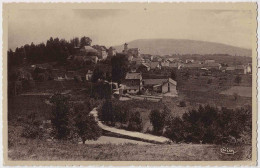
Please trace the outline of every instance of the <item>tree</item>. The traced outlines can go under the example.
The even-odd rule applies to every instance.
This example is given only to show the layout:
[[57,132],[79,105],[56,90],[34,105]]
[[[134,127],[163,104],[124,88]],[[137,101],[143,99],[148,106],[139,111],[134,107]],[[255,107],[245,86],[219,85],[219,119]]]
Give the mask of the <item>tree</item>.
[[89,37],[85,37],[85,36],[81,38],[80,41],[80,47],[86,46],[90,46],[92,42],[92,41]]
[[171,71],[171,78],[174,80],[176,80],[177,76],[175,71]]
[[100,111],[99,116],[102,121],[109,122],[112,124],[114,124],[115,120],[115,118],[114,113],[112,108],[112,104],[111,100],[109,100],[107,99],[104,103]]
[[60,94],[54,94],[51,98],[50,102],[53,104],[52,111],[51,121],[56,131],[57,132],[55,132],[58,139],[62,139],[66,138],[69,134],[70,133],[69,126],[69,119],[68,114],[69,116],[69,111],[68,98]]
[[141,131],[143,129],[142,120],[140,113],[141,112],[134,112],[136,113],[132,113],[131,116],[129,120],[128,129],[131,131]]
[[157,109],[153,110],[152,110],[149,116],[150,120],[150,122],[151,122],[153,126],[153,130],[155,134],[162,134],[163,129],[167,120],[167,116],[169,115],[167,115],[165,110],[162,112]]
[[87,115],[80,113],[78,113],[76,118],[75,125],[76,126],[78,135],[80,136],[84,144],[86,140],[97,140],[101,135],[101,129],[98,125],[93,115]]
[[235,80],[235,84],[236,83],[239,85],[242,79],[238,74],[235,78],[234,82]]
[[99,67],[96,67],[93,72],[93,74],[92,79],[91,77],[92,82],[96,82],[100,79],[103,79],[104,77],[104,72],[102,71],[101,70]]
[[118,82],[120,84],[125,77],[128,67],[128,61],[126,55],[122,54],[117,54],[116,56],[112,57],[111,61],[112,69],[112,79],[114,82]]

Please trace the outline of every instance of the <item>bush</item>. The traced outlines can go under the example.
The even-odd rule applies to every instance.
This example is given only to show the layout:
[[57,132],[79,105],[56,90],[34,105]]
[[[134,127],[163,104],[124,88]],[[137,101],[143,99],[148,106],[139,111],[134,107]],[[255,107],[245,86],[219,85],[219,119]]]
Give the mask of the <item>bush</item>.
[[69,116],[68,118],[69,113],[69,109],[68,98],[60,94],[56,94],[52,96],[50,102],[53,103],[52,111],[51,122],[52,123],[54,128],[55,128],[56,137],[59,139],[63,139],[67,137],[68,136],[70,132],[69,127]]
[[154,134],[159,135],[161,135],[163,133],[163,129],[166,123],[168,118],[169,118],[169,113],[166,109],[166,107],[162,112],[156,109],[157,110],[152,110],[149,116],[150,120],[150,122],[151,122],[153,126],[153,130]]
[[78,135],[80,136],[83,142],[84,144],[86,140],[96,140],[100,137],[102,132],[100,127],[98,125],[93,115],[82,115],[82,113],[79,113],[77,117],[75,123],[75,127],[76,125]]
[[[196,110],[192,110],[182,116],[182,118],[174,118],[167,124],[166,129],[165,135],[172,140],[177,142],[182,141],[196,143],[213,143],[217,144],[226,143],[234,143],[229,140],[234,138],[234,140],[241,139],[243,133],[243,137],[252,137],[252,123],[251,108],[250,106],[238,109],[228,109],[224,108],[220,109],[214,107],[208,106],[201,106]],[[248,134],[245,136],[245,132]],[[246,140],[240,140],[242,142]]]
[[36,119],[36,113],[32,113],[28,115],[27,118],[26,122],[24,124],[24,128],[21,135],[23,137],[31,139],[41,138],[42,134],[43,134],[43,130],[40,127],[41,124],[39,120]]
[[140,113],[141,112],[134,112],[136,113],[132,113],[131,117],[130,117],[128,126],[128,130],[133,131],[142,131],[143,127],[142,120]]
[[186,107],[186,102],[184,101],[180,101],[179,106],[182,107]]

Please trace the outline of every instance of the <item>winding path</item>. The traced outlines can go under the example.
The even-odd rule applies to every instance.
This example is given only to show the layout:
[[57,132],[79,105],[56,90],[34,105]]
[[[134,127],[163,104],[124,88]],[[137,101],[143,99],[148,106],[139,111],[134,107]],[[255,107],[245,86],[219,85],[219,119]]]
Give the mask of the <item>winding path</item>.
[[146,134],[138,132],[127,131],[122,129],[116,129],[118,128],[110,127],[105,125],[100,121],[99,121],[98,117],[98,113],[96,108],[95,108],[89,113],[93,115],[96,121],[97,121],[100,128],[106,131],[121,135],[134,138],[136,139],[140,139],[146,141],[158,143],[166,143],[171,142],[171,140],[165,137],[150,135],[152,134]]

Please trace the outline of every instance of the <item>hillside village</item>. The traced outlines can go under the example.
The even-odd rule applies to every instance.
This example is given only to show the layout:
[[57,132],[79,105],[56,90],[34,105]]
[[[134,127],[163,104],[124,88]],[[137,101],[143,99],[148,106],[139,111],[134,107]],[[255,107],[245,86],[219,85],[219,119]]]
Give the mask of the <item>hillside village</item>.
[[[21,135],[21,137],[41,136],[44,142],[56,142],[52,133],[53,129],[53,118],[51,118],[55,101],[67,100],[68,104],[68,112],[73,111],[70,117],[78,119],[78,112],[80,117],[93,115],[99,127],[92,128],[97,135],[93,138],[86,138],[77,133],[77,138],[73,137],[73,143],[88,143],[89,139],[98,141],[98,137],[116,137],[148,143],[161,143],[165,144],[192,143],[204,144],[235,143],[251,144],[251,140],[249,134],[237,132],[240,127],[231,133],[225,131],[225,135],[210,128],[205,123],[207,131],[201,136],[194,133],[181,132],[189,125],[180,126],[176,124],[192,117],[192,112],[198,109],[198,113],[204,113],[210,118],[206,120],[215,124],[215,119],[211,117],[215,112],[226,115],[224,108],[231,114],[244,114],[244,109],[250,109],[252,94],[252,63],[250,57],[232,56],[223,54],[205,55],[181,55],[174,53],[170,55],[153,55],[144,53],[138,48],[132,48],[127,43],[123,44],[123,51],[117,51],[113,46],[109,47],[97,45],[91,45],[92,39],[84,37],[81,41],[73,39],[69,44],[60,40],[61,45],[57,45],[59,40],[50,39],[45,46],[60,46],[57,50],[53,49],[58,59],[49,58],[40,62],[32,61],[34,57],[29,53],[33,50],[25,47],[18,48],[15,52],[8,50],[8,56],[11,61],[22,57],[19,64],[9,65],[8,74],[9,79],[8,86],[9,103],[17,106],[8,106],[10,119],[9,126],[12,133],[9,143],[11,148],[17,147],[15,135]],[[40,121],[41,125],[32,128],[33,135],[29,132],[23,133],[24,129],[17,129],[17,121],[25,121],[31,113],[36,113],[36,119]],[[236,125],[240,122],[244,129],[250,129],[248,122],[237,121],[231,124]],[[211,132],[219,133],[213,138],[207,138]],[[200,123],[191,123],[195,127],[200,129]],[[157,127],[158,120],[164,124]],[[39,126],[43,132],[39,135]],[[20,127],[28,128],[25,125],[20,125]],[[235,109],[242,108],[242,112]],[[87,118],[84,122],[91,120]],[[206,109],[210,109],[208,114]],[[164,138],[168,138],[166,143]]]

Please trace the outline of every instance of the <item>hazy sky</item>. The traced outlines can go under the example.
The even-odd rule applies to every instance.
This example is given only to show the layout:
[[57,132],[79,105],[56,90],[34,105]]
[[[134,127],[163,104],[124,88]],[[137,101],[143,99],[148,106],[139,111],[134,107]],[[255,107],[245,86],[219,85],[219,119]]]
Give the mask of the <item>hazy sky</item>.
[[53,10],[18,10],[9,12],[8,35],[8,47],[13,49],[24,44],[33,42],[36,44],[44,42],[51,37],[55,37],[64,38],[68,40],[74,37],[88,36],[93,40],[92,44],[98,44],[107,46],[120,45],[126,42],[137,39],[165,38],[184,39],[198,40],[222,43],[245,48],[251,48],[251,15],[250,11],[201,10],[142,10],[138,9],[134,10],[102,9]]

